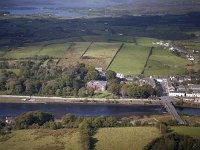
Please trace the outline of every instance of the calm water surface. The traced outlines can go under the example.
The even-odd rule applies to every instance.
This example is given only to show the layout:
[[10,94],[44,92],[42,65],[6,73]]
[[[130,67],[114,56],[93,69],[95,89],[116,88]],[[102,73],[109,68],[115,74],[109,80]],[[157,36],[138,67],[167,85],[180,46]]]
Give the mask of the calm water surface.
[[165,113],[165,110],[160,106],[154,106],[134,105],[118,105],[98,104],[63,104],[57,103],[37,104],[24,103],[19,104],[13,103],[0,103],[0,117],[11,116],[15,116],[20,114],[24,112],[31,111],[40,110],[40,111],[53,113],[56,117],[59,117],[68,113],[69,113],[82,116],[105,116],[129,114],[139,114],[146,115],[161,114]]
[[[0,103],[0,117],[11,116],[16,116],[20,114],[25,112],[38,110],[40,111],[53,113],[57,118],[59,118],[63,115],[70,113],[75,115],[86,116],[106,116],[121,115],[125,115],[129,114],[134,115],[152,115],[157,114],[161,115],[167,112],[166,111],[162,106],[154,106],[134,105],[119,105],[99,104],[67,104],[55,103],[39,104],[23,103],[19,104],[13,103]],[[200,116],[200,109],[190,108],[176,108],[177,111],[184,114]]]

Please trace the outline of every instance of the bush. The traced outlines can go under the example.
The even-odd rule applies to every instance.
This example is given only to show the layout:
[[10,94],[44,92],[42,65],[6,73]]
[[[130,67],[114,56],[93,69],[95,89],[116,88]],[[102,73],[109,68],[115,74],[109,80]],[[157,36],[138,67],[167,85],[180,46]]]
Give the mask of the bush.
[[14,119],[14,127],[17,129],[25,129],[30,127],[31,125],[36,124],[40,126],[41,126],[45,123],[50,121],[54,121],[54,116],[51,114],[38,111],[31,111],[33,112],[28,112],[23,114],[19,116]]
[[162,122],[158,122],[156,125],[156,126],[160,131],[162,134],[165,134],[169,132],[168,126],[164,123]]
[[191,137],[187,136],[180,135],[176,134],[168,134],[170,135],[165,135],[155,140],[145,147],[144,150],[196,150],[200,149],[200,141],[199,139],[195,139]]

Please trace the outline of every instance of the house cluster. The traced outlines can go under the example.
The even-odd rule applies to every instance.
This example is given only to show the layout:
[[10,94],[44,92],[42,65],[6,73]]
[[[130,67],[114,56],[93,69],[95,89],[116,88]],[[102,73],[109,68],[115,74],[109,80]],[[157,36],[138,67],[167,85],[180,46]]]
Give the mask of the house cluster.
[[[183,97],[196,98],[200,98],[200,85],[198,84],[191,84],[185,85],[185,86],[180,84],[181,83],[185,81],[191,81],[191,78],[189,77],[171,77],[169,78],[157,79],[158,83],[159,81],[163,86],[163,88],[164,92],[170,96],[175,97]],[[180,86],[174,86],[177,85],[173,83],[179,83],[179,85]]]
[[[120,82],[133,82],[141,86],[147,84],[147,85],[151,85],[154,89],[155,87],[156,89],[157,83],[156,79],[152,78],[153,77],[145,78],[141,79],[137,77],[128,76],[124,76],[126,75],[120,73],[116,73],[116,77],[122,81]],[[107,88],[107,81],[97,80],[93,80],[91,81],[86,84],[86,88],[91,89],[92,89],[96,92],[102,92],[106,90]],[[102,68],[95,68],[98,72],[101,77],[104,78],[105,78],[105,73]]]
[[[135,77],[125,76],[124,74],[118,73],[117,72],[116,77],[122,80],[122,82],[133,82],[141,86],[144,85],[150,85],[154,88],[161,88],[162,90],[163,95],[167,95],[170,96],[175,97],[194,98],[200,98],[200,84],[193,84],[183,85],[181,84],[185,81],[191,81],[191,77],[187,76],[174,76],[159,78],[155,78],[151,77],[145,78],[140,79]],[[107,81],[94,81],[94,80],[87,83],[86,87],[92,89],[96,92],[102,92],[106,90],[107,88]],[[105,73],[102,68],[96,68],[96,69],[99,73],[101,77],[105,77]]]
[[174,52],[176,51],[181,53],[185,52],[180,49],[174,46],[170,43],[162,41],[158,41],[160,42],[152,42],[153,45],[157,45],[164,48],[165,49],[169,49],[167,50]]
[[191,61],[194,61],[195,60],[194,56],[190,55],[186,55],[186,58]]

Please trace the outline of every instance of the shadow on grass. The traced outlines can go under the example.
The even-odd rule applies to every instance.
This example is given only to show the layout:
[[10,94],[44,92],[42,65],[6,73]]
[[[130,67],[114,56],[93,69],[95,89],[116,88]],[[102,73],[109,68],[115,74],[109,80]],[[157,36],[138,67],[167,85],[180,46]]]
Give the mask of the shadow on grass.
[[99,141],[96,139],[97,138],[91,137],[90,140],[91,144],[90,142],[90,150],[94,150],[97,142]]

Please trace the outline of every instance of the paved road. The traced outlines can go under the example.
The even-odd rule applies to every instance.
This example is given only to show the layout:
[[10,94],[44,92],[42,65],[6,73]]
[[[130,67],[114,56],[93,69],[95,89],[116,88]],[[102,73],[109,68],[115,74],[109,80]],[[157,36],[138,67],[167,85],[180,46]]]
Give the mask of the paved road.
[[172,104],[173,99],[171,97],[167,96],[163,96],[162,98],[161,96],[161,100],[164,106],[167,110],[179,124],[186,124],[186,122],[182,119],[181,118],[177,112],[175,108]]

